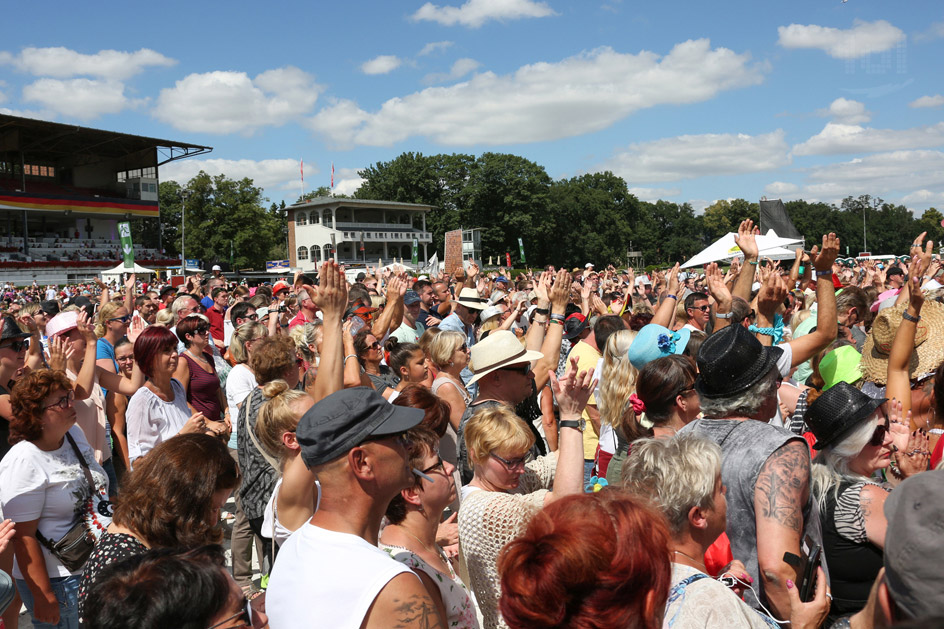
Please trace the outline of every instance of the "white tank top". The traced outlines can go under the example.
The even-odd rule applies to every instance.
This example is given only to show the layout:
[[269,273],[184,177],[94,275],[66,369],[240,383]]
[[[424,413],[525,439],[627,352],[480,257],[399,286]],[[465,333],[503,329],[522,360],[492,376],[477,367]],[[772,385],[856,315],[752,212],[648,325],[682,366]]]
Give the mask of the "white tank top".
[[[262,536],[273,540],[275,544],[279,547],[283,544],[294,531],[287,528],[282,524],[278,517],[277,508],[277,501],[282,481],[282,476],[277,481],[272,494],[264,510],[262,529]],[[316,494],[316,502],[313,514],[317,510],[320,505],[321,491],[320,481],[315,480]]]
[[371,605],[381,590],[395,577],[402,573],[408,573],[419,579],[409,568],[359,536],[322,529],[308,522],[286,541],[281,548],[270,577],[266,597],[266,607],[270,625],[275,629],[309,629],[314,626],[336,629],[359,629]]

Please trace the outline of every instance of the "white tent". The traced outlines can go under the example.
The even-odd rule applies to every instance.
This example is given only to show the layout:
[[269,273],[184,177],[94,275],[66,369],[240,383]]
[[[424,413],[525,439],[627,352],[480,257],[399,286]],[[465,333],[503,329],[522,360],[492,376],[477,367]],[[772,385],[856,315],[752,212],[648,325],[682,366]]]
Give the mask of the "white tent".
[[123,262],[111,269],[105,270],[100,273],[102,280],[107,283],[110,282],[121,283],[121,274],[132,272],[138,275],[156,274],[157,271],[140,266],[136,261],[132,270],[127,268],[126,269]]
[[[700,267],[712,262],[718,262],[744,256],[735,241],[735,233],[730,232],[684,263],[680,268]],[[768,257],[772,259],[785,259],[795,257],[795,253],[786,247],[798,244],[802,245],[803,240],[780,237],[771,229],[764,235],[757,235],[755,238],[761,257]]]

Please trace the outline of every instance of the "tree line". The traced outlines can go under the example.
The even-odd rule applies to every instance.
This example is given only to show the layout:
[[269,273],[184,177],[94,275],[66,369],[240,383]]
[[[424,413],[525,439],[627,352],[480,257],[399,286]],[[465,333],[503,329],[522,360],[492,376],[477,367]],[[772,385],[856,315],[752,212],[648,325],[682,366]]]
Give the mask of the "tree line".
[[[433,235],[433,244],[442,260],[445,232],[456,229],[481,228],[483,258],[511,256],[518,265],[518,237],[523,240],[528,265],[533,267],[549,263],[574,267],[585,263],[626,265],[628,251],[640,251],[646,265],[663,265],[685,260],[736,227],[745,218],[759,219],[759,203],[739,198],[717,201],[698,216],[690,204],[665,201],[642,201],[629,192],[627,182],[609,171],[553,180],[541,165],[519,156],[501,153],[424,155],[407,151],[390,161],[375,163],[358,172],[364,181],[354,198],[428,204],[436,208],[427,215],[427,228]],[[266,260],[287,258],[287,228],[285,204],[271,203],[249,178],[235,180],[202,172],[184,185],[171,181],[160,183],[160,242],[169,257],[179,256],[181,206],[186,208],[186,257],[200,259],[205,264],[232,262],[232,268],[263,268]],[[865,215],[867,247],[874,254],[905,254],[915,235],[923,231],[938,244],[944,234],[942,213],[932,207],[917,218],[904,206],[888,203],[880,198],[864,194],[847,197],[838,205],[800,200],[785,202],[787,213],[810,247],[824,233],[835,231],[843,243],[842,255],[854,255],[864,250],[862,222]],[[158,246],[157,221],[138,221],[133,224],[135,241]],[[332,194],[324,186],[305,195],[305,199]]]

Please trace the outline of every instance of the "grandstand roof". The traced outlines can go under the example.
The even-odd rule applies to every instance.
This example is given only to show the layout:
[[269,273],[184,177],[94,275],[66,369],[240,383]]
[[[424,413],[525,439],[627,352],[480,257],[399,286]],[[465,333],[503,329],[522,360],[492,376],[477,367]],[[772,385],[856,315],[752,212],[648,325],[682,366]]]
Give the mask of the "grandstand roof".
[[119,158],[150,149],[156,149],[158,153],[157,166],[179,159],[210,152],[213,148],[188,143],[102,130],[79,126],[0,114],[0,151],[21,151],[32,156],[45,156],[52,160],[62,156],[75,155],[92,155],[108,158]]

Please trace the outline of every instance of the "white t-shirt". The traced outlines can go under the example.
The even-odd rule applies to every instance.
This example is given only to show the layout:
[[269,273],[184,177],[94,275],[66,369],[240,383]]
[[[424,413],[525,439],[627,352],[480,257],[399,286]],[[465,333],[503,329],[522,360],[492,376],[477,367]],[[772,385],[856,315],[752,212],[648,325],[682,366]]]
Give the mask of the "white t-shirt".
[[[237,364],[229,373],[227,377],[225,390],[227,403],[230,413],[231,420],[238,418],[238,407],[258,385],[253,372],[246,364]],[[233,427],[232,434],[234,439],[238,431],[238,421],[233,421]]]
[[[277,501],[281,485],[283,480],[280,476],[275,486],[264,511],[262,528],[261,532],[263,537],[273,540],[279,548],[290,537],[293,532],[284,526],[278,518],[277,507]],[[314,512],[317,512],[320,505],[321,491],[320,481],[315,480],[316,494],[316,502]]]
[[[43,451],[30,441],[21,441],[11,447],[0,463],[0,502],[5,517],[17,522],[38,521],[38,531],[53,542],[59,541],[82,516],[96,536],[100,536],[111,522],[111,518],[97,512],[90,504],[90,489],[82,468],[68,440],[64,438],[62,446],[53,451]],[[108,481],[104,470],[95,460],[93,451],[80,427],[73,425],[69,431],[89,467],[97,492],[107,497]],[[83,568],[71,573],[41,544],[48,575],[53,578],[81,574]],[[22,573],[16,561],[13,568],[13,578],[23,579]]]
[[358,536],[324,529],[307,522],[282,545],[270,577],[266,597],[266,607],[271,627],[281,629],[308,629],[315,626],[337,629],[359,629],[370,607],[381,590],[395,577],[402,573],[415,574],[406,566],[390,557],[387,553]]
[[171,384],[174,395],[174,401],[165,402],[147,387],[143,386],[131,397],[126,413],[127,436],[129,456],[133,464],[135,459],[147,453],[158,444],[176,435],[192,415],[186,400],[186,393],[181,383],[175,379],[171,379]]

